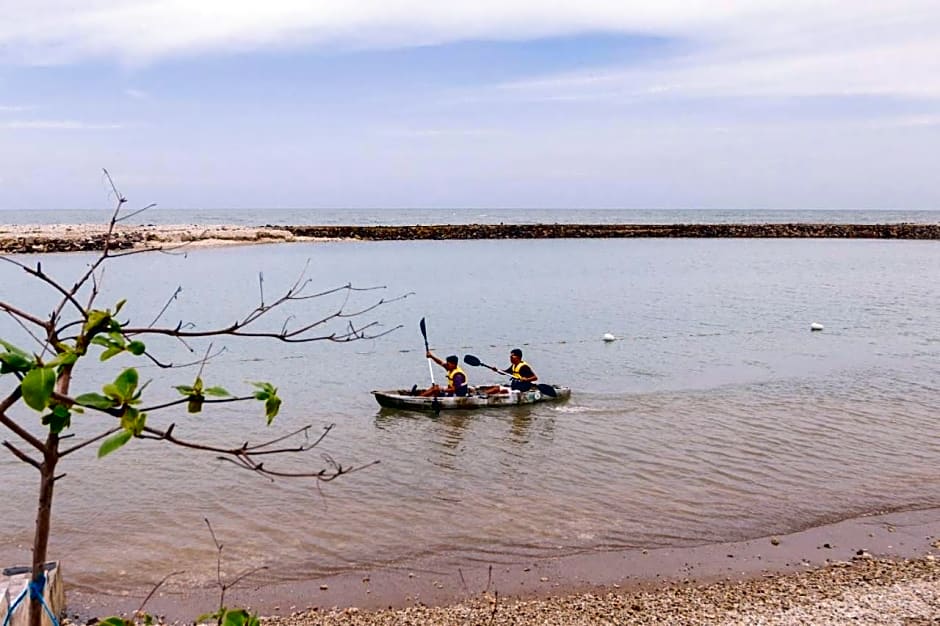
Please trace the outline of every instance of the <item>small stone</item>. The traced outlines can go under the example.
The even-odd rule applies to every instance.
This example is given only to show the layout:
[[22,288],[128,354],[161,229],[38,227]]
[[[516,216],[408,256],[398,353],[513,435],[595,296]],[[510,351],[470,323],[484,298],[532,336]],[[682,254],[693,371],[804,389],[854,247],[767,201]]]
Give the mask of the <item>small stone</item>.
[[319,588],[324,591],[329,589],[328,585],[326,584],[321,584]]
[[770,543],[775,546],[779,545],[780,544],[780,540],[776,537],[772,537],[770,540]]

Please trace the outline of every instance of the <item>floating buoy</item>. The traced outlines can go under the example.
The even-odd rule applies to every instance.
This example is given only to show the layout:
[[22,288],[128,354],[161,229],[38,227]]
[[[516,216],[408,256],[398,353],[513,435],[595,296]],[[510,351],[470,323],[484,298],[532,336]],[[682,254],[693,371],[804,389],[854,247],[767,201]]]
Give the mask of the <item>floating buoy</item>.
[[609,333],[605,333],[603,336],[603,341],[608,342],[612,342],[616,340],[617,339],[613,334]]
[[822,331],[824,327],[822,324],[816,322],[812,322],[810,326],[811,331]]

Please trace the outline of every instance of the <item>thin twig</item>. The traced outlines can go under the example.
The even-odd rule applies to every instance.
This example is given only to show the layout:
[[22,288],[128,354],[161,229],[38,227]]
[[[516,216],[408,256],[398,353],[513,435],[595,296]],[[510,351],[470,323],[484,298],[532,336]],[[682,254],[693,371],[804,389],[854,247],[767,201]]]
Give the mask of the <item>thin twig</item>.
[[182,286],[177,286],[177,287],[173,294],[167,301],[154,319],[148,326],[153,327],[166,311],[168,309],[172,302],[174,302],[182,291]]
[[60,457],[64,457],[105,438],[123,429],[123,427],[118,426],[103,432],[91,438],[62,451],[59,454]]
[[155,585],[141,603],[134,614],[137,617],[141,617],[144,615],[143,610],[145,605],[162,585],[171,577],[185,573],[182,569],[168,574]]
[[31,465],[37,469],[42,470],[42,466],[40,462],[32,458],[17,448],[11,443],[9,441],[3,440],[2,445],[7,448],[19,459]]

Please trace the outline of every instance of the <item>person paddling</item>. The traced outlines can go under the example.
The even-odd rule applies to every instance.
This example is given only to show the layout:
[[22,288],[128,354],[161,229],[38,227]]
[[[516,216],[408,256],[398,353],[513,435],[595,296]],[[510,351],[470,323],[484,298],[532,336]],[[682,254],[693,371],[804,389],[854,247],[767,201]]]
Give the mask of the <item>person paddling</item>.
[[447,386],[444,390],[439,386],[435,384],[418,394],[423,397],[442,396],[440,395],[463,397],[467,395],[469,388],[467,375],[459,366],[459,358],[455,355],[450,355],[445,360],[441,360],[429,350],[425,353],[427,357],[445,369],[447,373]]
[[[530,389],[534,383],[539,379],[530,365],[522,359],[523,354],[521,349],[515,347],[510,353],[510,366],[504,371],[491,366],[487,366],[495,372],[512,376],[510,388],[514,390],[526,391]],[[490,394],[504,392],[504,388],[499,385],[484,388],[484,392]]]

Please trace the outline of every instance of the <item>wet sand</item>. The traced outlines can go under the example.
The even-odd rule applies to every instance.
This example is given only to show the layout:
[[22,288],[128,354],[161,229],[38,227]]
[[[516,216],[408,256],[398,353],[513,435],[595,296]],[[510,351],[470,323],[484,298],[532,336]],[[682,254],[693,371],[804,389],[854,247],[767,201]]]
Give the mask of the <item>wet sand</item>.
[[[796,607],[801,610],[824,601],[826,613],[850,619],[839,598],[864,592],[876,618],[883,617],[877,608],[880,595],[895,604],[899,593],[906,599],[893,609],[918,620],[926,612],[940,623],[940,561],[934,560],[940,534],[940,508],[860,517],[777,537],[767,537],[734,543],[649,550],[605,550],[535,559],[503,559],[500,563],[462,562],[441,556],[377,569],[357,569],[313,580],[265,583],[263,571],[225,594],[228,606],[243,606],[291,624],[478,623],[488,621],[495,606],[498,623],[597,623],[599,616],[619,612],[611,623],[714,623],[734,617],[744,604],[760,601],[754,609],[779,617]],[[180,593],[158,592],[146,608],[170,621],[185,621],[218,605],[218,590],[208,589]],[[134,610],[148,589],[135,598],[99,595],[68,590],[69,611],[78,621]],[[824,623],[804,618],[778,623]],[[925,600],[925,584],[935,596]],[[853,623],[892,623],[886,620]]]

